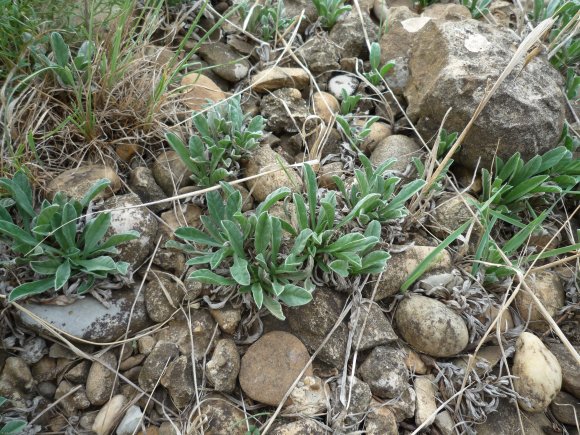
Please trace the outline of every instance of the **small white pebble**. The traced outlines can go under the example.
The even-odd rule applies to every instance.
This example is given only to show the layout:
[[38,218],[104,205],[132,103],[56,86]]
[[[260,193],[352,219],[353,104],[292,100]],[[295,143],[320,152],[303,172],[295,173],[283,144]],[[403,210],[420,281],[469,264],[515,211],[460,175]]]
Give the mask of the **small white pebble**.
[[334,95],[338,100],[342,99],[342,91],[344,90],[348,96],[353,95],[359,85],[359,81],[355,78],[351,76],[347,75],[337,75],[329,80],[328,87],[329,92]]

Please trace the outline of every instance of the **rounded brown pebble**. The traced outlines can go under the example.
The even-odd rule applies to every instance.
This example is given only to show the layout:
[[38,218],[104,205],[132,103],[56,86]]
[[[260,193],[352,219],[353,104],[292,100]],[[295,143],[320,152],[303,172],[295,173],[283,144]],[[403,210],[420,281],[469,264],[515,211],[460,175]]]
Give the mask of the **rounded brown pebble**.
[[[242,358],[239,379],[242,390],[255,401],[274,406],[278,405],[307,363],[310,357],[306,348],[302,342],[292,334],[280,331],[274,331],[264,335],[251,346]],[[312,376],[312,368],[310,365],[305,372],[304,376]]]

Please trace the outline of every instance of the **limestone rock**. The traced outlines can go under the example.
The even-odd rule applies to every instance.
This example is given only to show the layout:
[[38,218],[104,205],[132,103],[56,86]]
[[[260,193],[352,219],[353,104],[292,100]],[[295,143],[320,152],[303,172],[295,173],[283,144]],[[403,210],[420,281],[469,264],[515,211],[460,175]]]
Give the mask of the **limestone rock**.
[[[190,324],[185,319],[179,318],[170,321],[168,327],[160,331],[157,335],[157,341],[168,341],[178,345],[180,353],[186,355],[192,355],[192,345],[193,345],[194,357],[197,361],[203,360],[206,351],[211,352],[210,344],[213,336],[216,324],[206,308],[198,310],[192,310],[190,316]],[[220,336],[219,328],[214,339],[218,339]]]
[[261,71],[251,79],[251,86],[254,91],[262,93],[282,88],[288,88],[303,89],[310,83],[309,75],[301,68],[272,67],[265,70]]
[[556,396],[550,405],[551,411],[559,422],[568,425],[575,426],[580,414],[580,400],[569,394],[561,391]]
[[[488,435],[509,434],[522,433],[518,412],[514,404],[506,399],[500,399],[500,403],[496,412],[490,413],[483,424],[475,426],[478,435]],[[528,435],[544,435],[553,428],[551,422],[544,413],[530,413],[520,410],[520,414],[522,419],[524,433]]]
[[[397,336],[394,331],[390,323],[378,305],[371,303],[362,303],[358,320],[354,328],[353,343],[354,350],[361,351],[371,349],[377,346],[387,344],[397,340]],[[363,324],[365,325],[363,330]]]
[[179,285],[179,283],[164,274],[153,273],[153,279],[147,283],[144,291],[147,310],[149,317],[154,321],[160,323],[168,320],[171,316],[179,307],[185,295],[183,285]]
[[[291,334],[279,331],[274,331],[264,335],[251,346],[242,358],[239,379],[242,390],[250,397],[255,400],[268,405],[277,406],[283,398],[289,388],[294,382],[309,360],[309,354],[300,340]],[[312,375],[312,370],[309,366],[305,373],[306,377]]]
[[[283,310],[293,333],[302,340],[311,353],[316,351],[325,338],[329,334],[340,315],[342,308],[342,298],[332,290],[324,288],[319,288],[313,292],[313,300],[308,304],[297,307],[288,307]],[[348,328],[344,323],[339,326],[319,352],[316,358],[338,369],[343,368],[348,336]]]
[[237,379],[240,369],[240,357],[234,341],[230,339],[222,339],[217,342],[212,358],[206,365],[206,376],[216,391],[228,393],[232,393],[235,388]]
[[119,424],[116,431],[116,435],[132,435],[136,433],[143,418],[143,413],[139,407],[133,404],[126,412],[123,418]]
[[182,98],[185,105],[190,109],[194,111],[199,111],[209,104],[222,101],[226,98],[225,94],[213,80],[203,74],[191,73],[184,76],[181,82],[181,86],[184,92]]
[[220,42],[211,42],[213,43],[204,44],[199,47],[198,54],[209,64],[213,67],[212,69],[218,76],[231,83],[235,83],[246,77],[250,67],[250,63],[240,54],[233,49],[230,45]]
[[[92,364],[87,377],[86,386],[86,394],[91,404],[96,405],[104,405],[109,399],[115,383],[116,376],[115,371],[111,371],[98,361],[94,361]],[[110,351],[104,354],[97,359],[112,368],[116,370],[117,362],[117,357]]]
[[512,372],[515,378],[514,383],[514,388],[522,397],[517,401],[523,409],[530,412],[540,412],[545,410],[560,390],[562,383],[562,371],[557,359],[545,346],[539,338],[529,332],[523,332],[517,340]]
[[335,44],[326,35],[318,34],[309,39],[308,41],[297,50],[297,54],[306,64],[311,72],[315,74],[319,74],[328,72],[339,69],[340,47]]
[[274,133],[296,133],[302,128],[309,114],[308,106],[298,89],[292,88],[281,88],[263,97],[260,106],[261,114],[266,120],[267,127]]
[[136,194],[128,194],[114,197],[106,201],[103,206],[106,209],[116,209],[111,214],[111,224],[105,236],[107,238],[117,234],[124,233],[130,231],[138,231],[139,237],[124,243],[117,246],[119,253],[115,256],[118,260],[127,262],[135,268],[139,266],[148,256],[155,244],[155,237],[157,233],[158,225],[154,215],[148,208],[143,206],[141,201]]
[[161,376],[165,369],[166,365],[178,356],[179,352],[177,344],[163,341],[158,341],[152,352],[147,356],[139,375],[139,385],[147,392],[151,392],[157,384]]
[[[550,344],[549,347],[550,351],[556,356],[562,370],[562,375],[563,379],[562,384],[562,389],[567,392],[580,399],[580,376],[577,375],[580,371],[580,366],[576,361],[567,348],[562,344]],[[575,346],[576,351],[580,353],[580,347]]]
[[404,172],[408,166],[412,164],[412,160],[414,157],[419,158],[422,153],[421,147],[412,139],[406,136],[400,135],[392,135],[387,137],[376,145],[370,157],[371,163],[377,166],[391,158],[395,158],[398,160],[387,170],[402,172]]
[[225,307],[218,309],[210,309],[210,313],[213,318],[219,326],[223,332],[231,335],[235,334],[241,319],[241,309],[226,305]]
[[[401,287],[415,269],[435,248],[427,246],[419,246],[415,245],[403,251],[404,252],[393,253],[384,272],[381,280],[378,285],[374,301],[379,301],[395,294],[400,291]],[[430,274],[441,271],[451,272],[451,258],[448,252],[444,250],[439,254],[429,266],[425,273]],[[370,282],[365,289],[363,295],[369,297],[376,282]]]
[[[431,20],[417,37],[409,64],[411,78],[404,93],[409,103],[407,112],[412,120],[418,121],[417,128],[424,137],[431,137],[436,133],[447,110],[453,108],[446,120],[445,127],[448,131],[461,131],[471,118],[490,83],[494,83],[513,56],[513,46],[518,44],[516,37],[506,30],[476,20],[452,21]],[[481,156],[482,165],[489,168],[495,154],[505,160],[518,151],[526,161],[553,148],[558,144],[564,121],[565,103],[561,89],[561,78],[555,69],[542,56],[537,56],[523,68],[521,63],[498,89],[473,125],[460,150],[454,157],[456,161],[469,167],[474,167]]]
[[472,17],[471,13],[467,7],[459,4],[444,4],[439,3],[430,5],[420,14],[424,17],[428,17],[435,19],[450,21],[459,21],[471,19]]
[[[534,295],[538,298],[546,309],[550,316],[555,317],[558,312],[565,304],[565,291],[557,275],[549,271],[541,272],[529,277],[526,281]],[[529,325],[530,329],[540,332],[544,332],[550,327],[541,314],[532,298],[523,288],[516,296],[515,303],[521,317],[525,322],[529,321]]]
[[195,393],[195,384],[193,376],[193,370],[191,358],[187,356],[182,355],[167,365],[167,369],[161,378],[160,383],[166,388],[173,403],[179,409],[183,409],[189,404]]
[[111,398],[109,402],[101,408],[95,419],[92,429],[98,435],[108,435],[113,427],[122,416],[122,410],[127,400],[123,395],[116,395]]
[[431,425],[435,419],[436,415],[437,405],[435,396],[437,389],[433,375],[427,376],[419,376],[415,378],[416,405],[415,418],[415,422],[417,426],[427,423],[427,426]]
[[280,169],[279,171],[248,181],[247,184],[249,189],[256,200],[261,202],[272,192],[281,187],[288,187],[293,190],[301,191],[303,184],[301,179],[293,168],[287,168],[282,171],[281,166],[286,166],[287,162],[277,153],[272,150],[269,146],[265,145],[255,150],[245,164],[246,174],[248,176],[254,175],[276,169]]
[[365,420],[365,428],[368,435],[399,435],[397,419],[391,410],[388,407],[379,405],[372,407]]
[[331,78],[328,83],[328,91],[336,98],[341,101],[343,97],[343,91],[349,96],[353,95],[357,89],[359,84],[359,80],[353,76],[344,74],[340,74],[342,75],[337,75]]
[[157,157],[151,168],[153,176],[156,182],[167,196],[172,196],[182,187],[191,185],[192,181],[190,178],[191,173],[175,151],[162,151]]
[[[166,199],[167,195],[163,191],[160,186],[156,183],[151,170],[146,167],[138,167],[131,171],[129,182],[129,186],[132,190],[140,199],[143,203],[147,203]],[[158,213],[171,207],[171,202],[166,202],[148,206],[149,209],[155,213]]]
[[[130,331],[139,331],[149,326],[150,322],[145,309],[144,298],[141,293],[132,311],[136,296],[136,289],[132,290],[114,290],[108,302],[108,308],[92,297],[86,297],[66,306],[31,303],[23,303],[24,307],[50,324],[64,331],[73,336],[86,340],[100,342],[106,342],[115,340],[125,334],[130,321]],[[21,319],[25,325],[37,331],[43,331],[43,327],[28,315],[21,313]]]
[[437,201],[436,206],[432,213],[431,225],[430,229],[439,238],[444,239],[468,220],[472,219],[477,209],[472,204],[477,203],[477,200],[469,194],[464,193],[459,195],[451,194],[443,194]]
[[305,435],[326,435],[330,433],[316,420],[303,418],[290,423],[283,424],[279,426],[274,427],[270,433],[273,435],[298,435],[296,434]]
[[448,357],[458,354],[467,346],[469,338],[468,330],[464,320],[454,311],[438,300],[420,295],[413,295],[402,300],[399,305],[395,314],[394,321],[399,334],[415,349],[419,351],[435,357]]
[[373,394],[382,398],[393,398],[404,392],[408,386],[408,380],[409,374],[404,363],[404,356],[402,352],[395,348],[387,346],[379,346],[374,348],[359,369],[360,376],[370,387]]
[[326,92],[315,92],[312,97],[312,101],[315,114],[319,116],[327,125],[331,124],[336,113],[338,113],[340,109],[340,106],[338,101],[333,95]]
[[378,144],[385,140],[388,137],[392,135],[392,131],[391,127],[387,124],[383,122],[374,122],[370,127],[370,133],[364,140],[360,146],[361,150],[366,153],[371,153],[374,151]]
[[[329,36],[332,41],[341,48],[340,53],[342,58],[365,58],[368,54],[368,49],[366,44],[366,40],[375,41],[377,38],[379,28],[372,20],[369,14],[362,14],[362,19],[364,24],[361,25],[361,17],[355,8],[352,10],[342,15],[330,31]],[[363,25],[366,31],[366,36],[363,30]]]
[[110,181],[110,186],[96,196],[95,200],[109,197],[118,191],[121,187],[121,180],[115,171],[111,168],[100,165],[89,165],[64,171],[47,184],[46,198],[52,200],[57,192],[64,192],[69,198],[81,199],[98,180],[102,179],[106,179]]
[[221,397],[209,397],[204,399],[200,405],[199,412],[203,417],[202,421],[206,422],[203,428],[203,432],[207,435],[220,435],[224,434],[233,435],[245,435],[247,430],[246,415],[240,410]]
[[285,409],[287,412],[297,414],[309,416],[315,416],[324,413],[327,407],[327,401],[330,392],[327,384],[322,381],[318,376],[306,376],[300,380],[296,386],[292,391],[288,400],[289,404]]
[[84,387],[82,386],[72,394],[69,394],[74,387],[70,382],[63,380],[59,384],[54,393],[55,400],[59,400],[59,404],[61,405],[64,412],[67,416],[73,416],[80,410],[86,409],[90,407],[91,403],[88,398]]

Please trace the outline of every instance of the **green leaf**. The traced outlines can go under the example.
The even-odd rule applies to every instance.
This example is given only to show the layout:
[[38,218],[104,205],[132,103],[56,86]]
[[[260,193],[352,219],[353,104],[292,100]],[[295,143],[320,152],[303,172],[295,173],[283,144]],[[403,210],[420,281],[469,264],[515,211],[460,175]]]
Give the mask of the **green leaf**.
[[79,202],[81,203],[83,209],[87,207],[93,199],[110,185],[110,180],[106,179],[101,179],[96,181],[94,185],[87,191]]
[[304,305],[308,303],[312,300],[312,294],[304,288],[290,284],[286,284],[283,291],[279,296],[279,299],[287,305],[291,307]]
[[347,262],[343,260],[334,260],[328,264],[328,267],[333,271],[339,275],[345,278],[349,276],[349,266]]
[[89,252],[89,254],[95,254],[93,253],[104,251],[121,244],[139,238],[140,235],[138,231],[132,230],[127,231],[129,232],[119,234],[115,234],[110,237],[104,242],[96,247],[96,251]]
[[360,274],[364,273],[373,274],[377,274],[383,271],[388,260],[391,256],[388,252],[377,250],[369,253],[362,258],[362,263],[361,268],[356,272]]
[[400,288],[404,293],[417,279],[423,275],[430,265],[440,254],[444,250],[466,230],[471,223],[471,219],[464,223],[452,233],[429,254],[425,258],[414,270]]
[[306,205],[302,196],[298,194],[293,194],[293,201],[296,208],[296,216],[298,225],[298,229],[302,231],[309,228],[307,212]]
[[69,260],[65,260],[58,268],[55,274],[54,281],[54,287],[55,291],[61,289],[68,281],[70,277],[71,273],[71,268]]
[[32,261],[29,263],[32,270],[37,273],[43,275],[54,275],[62,262],[60,259],[47,259],[40,261]]
[[290,195],[291,191],[288,187],[282,187],[269,194],[262,203],[258,206],[256,210],[256,214],[258,215],[263,212],[268,210],[276,203]]
[[50,36],[50,40],[51,46],[55,56],[55,61],[59,66],[64,67],[68,64],[70,56],[70,51],[68,46],[65,42],[61,35],[57,32],[53,32]]
[[54,278],[47,278],[40,280],[23,284],[19,286],[12,290],[8,297],[9,302],[14,302],[23,298],[39,294],[53,288],[54,284]]
[[72,260],[73,264],[75,264],[82,268],[86,272],[91,272],[112,271],[116,270],[116,266],[114,260],[109,256],[101,256],[85,260]]
[[223,220],[221,223],[222,226],[227,235],[230,244],[236,255],[242,258],[245,257],[244,244],[244,240],[243,235],[238,226],[234,222],[227,220]]
[[281,320],[285,320],[285,317],[282,310],[281,304],[277,301],[272,298],[269,295],[265,294],[263,296],[263,304],[272,315]]
[[234,255],[234,260],[233,264],[229,269],[232,277],[237,283],[243,286],[249,286],[251,281],[250,274],[248,270],[248,261],[244,259]]
[[258,309],[261,309],[262,305],[263,305],[264,295],[261,285],[259,283],[255,283],[251,285],[251,290],[254,301]]
[[539,175],[531,178],[512,188],[504,197],[502,201],[505,205],[522,199],[528,194],[549,179],[549,175]]
[[181,160],[190,171],[194,173],[196,172],[198,168],[196,164],[192,160],[189,152],[185,145],[179,137],[173,133],[169,132],[165,136],[169,144],[176,153],[177,153]]
[[196,228],[190,227],[181,227],[175,230],[175,235],[185,240],[193,242],[198,244],[210,246],[219,248],[223,246],[223,242],[217,241],[210,236]]
[[190,274],[189,279],[203,283],[207,284],[218,285],[235,285],[236,281],[232,279],[221,276],[209,270],[204,269],[194,271]]
[[0,396],[0,407],[4,405],[8,400],[8,399],[2,396]]
[[255,233],[254,246],[257,253],[261,253],[265,251],[270,243],[272,234],[272,225],[271,218],[268,213],[263,213],[259,215],[256,226]]
[[110,213],[100,213],[97,217],[89,221],[86,225],[83,231],[84,246],[84,250],[88,252],[93,252],[101,241],[105,235],[110,225],[111,219]]
[[12,420],[4,425],[0,430],[0,434],[3,435],[16,435],[20,433],[25,429],[28,424],[26,421],[22,420]]
[[16,225],[10,222],[4,221],[0,221],[0,233],[13,239],[23,244],[30,246],[31,248],[37,245],[37,241],[31,234],[26,232]]

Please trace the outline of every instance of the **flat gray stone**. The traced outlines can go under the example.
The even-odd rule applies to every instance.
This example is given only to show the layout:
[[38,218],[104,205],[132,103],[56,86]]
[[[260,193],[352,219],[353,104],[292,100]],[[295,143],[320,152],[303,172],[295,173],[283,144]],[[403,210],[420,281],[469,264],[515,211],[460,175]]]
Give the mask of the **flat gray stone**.
[[[80,339],[98,342],[109,342],[123,335],[126,331],[130,320],[131,331],[142,330],[151,324],[146,313],[143,294],[137,301],[131,314],[131,310],[136,294],[136,290],[118,290],[112,292],[112,296],[109,301],[110,307],[106,307],[90,295],[76,301],[72,304],[64,306],[32,303],[23,303],[22,306],[54,327]],[[27,314],[21,313],[21,320],[25,325],[38,332],[46,331],[42,326]]]

